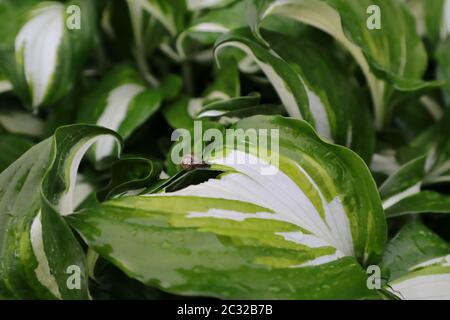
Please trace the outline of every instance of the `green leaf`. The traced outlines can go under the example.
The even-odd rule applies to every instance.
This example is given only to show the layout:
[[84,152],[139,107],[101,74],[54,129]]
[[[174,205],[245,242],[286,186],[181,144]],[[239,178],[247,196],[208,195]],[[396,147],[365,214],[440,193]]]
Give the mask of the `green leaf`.
[[433,44],[437,45],[441,39],[445,39],[446,36],[450,34],[450,26],[449,5],[448,1],[444,0],[438,0],[434,1],[430,1],[421,3],[424,7],[425,15],[425,22],[428,36],[429,36]]
[[[265,39],[260,33],[259,28],[262,20],[269,15],[282,15],[315,27],[331,35],[343,45],[352,55],[361,68],[366,78],[371,91],[375,109],[376,123],[378,128],[384,125],[388,114],[389,102],[394,88],[403,91],[411,91],[430,85],[421,80],[427,64],[427,56],[420,38],[416,33],[415,21],[404,5],[395,0],[363,0],[359,1],[333,0],[309,0],[305,1],[291,0],[248,0],[249,25],[258,38]],[[371,30],[366,26],[374,13],[368,9],[380,10],[380,29]]]
[[450,245],[443,240],[422,224],[417,222],[412,222],[402,228],[400,232],[389,242],[382,262],[382,266],[390,275],[387,290],[403,299],[448,299],[450,296],[450,263]]
[[6,92],[11,91],[12,89],[12,85],[4,76],[0,74],[0,94]]
[[215,7],[215,8],[227,5],[228,4],[234,2],[236,2],[236,0],[186,0],[188,8],[188,9],[193,11],[208,8]]
[[[165,30],[163,26],[157,22],[155,18],[147,14],[144,9],[140,0],[127,0],[127,3],[130,14],[131,26],[134,37],[134,55],[140,71],[146,80],[153,85],[158,85],[158,80],[151,74],[147,59],[157,46],[162,43]],[[124,32],[127,38],[129,33]]]
[[193,120],[192,116],[188,112],[190,100],[188,96],[182,96],[173,102],[163,107],[162,112],[166,120],[172,128],[176,129],[177,128],[188,128],[192,126],[192,122]]
[[[74,190],[77,171],[83,154],[96,139],[105,135],[114,135],[112,131],[92,126],[74,125],[58,129],[54,136],[34,146],[0,175],[0,255],[2,263],[0,267],[0,286],[16,298],[38,298],[85,299],[89,298],[84,258],[84,252],[61,215],[71,214],[74,209]],[[67,285],[71,265],[79,269],[79,286],[74,288]]]
[[388,218],[400,216],[408,214],[423,213],[450,213],[450,197],[441,194],[436,192],[428,191],[423,191],[403,199],[398,202],[390,207],[386,211],[386,215]]
[[[94,124],[108,128],[117,132],[121,135],[123,139],[127,139],[132,133],[157,111],[160,106],[163,96],[162,91],[155,89],[147,89],[137,73],[134,69],[127,67],[118,67],[105,77],[101,83],[88,95],[84,98],[78,111],[77,123],[85,123]],[[94,147],[92,151],[94,158],[98,161],[115,153],[114,146],[114,138],[108,137],[99,141]]]
[[[271,32],[263,32],[264,36],[270,46],[269,50],[262,45],[245,29],[240,29],[224,35],[217,41],[214,54],[218,55],[224,49],[228,47],[238,48],[251,56],[270,80],[290,116],[304,119],[314,126],[320,135],[339,144],[349,146],[357,146],[356,151],[362,155],[368,162],[371,158],[374,146],[374,132],[368,108],[360,90],[355,81],[344,70],[330,53],[336,49],[330,46],[326,51],[315,45],[311,39],[295,39],[282,34]],[[296,47],[289,45],[294,42],[299,43]],[[333,74],[333,78],[330,78],[329,74]]]
[[448,53],[450,52],[450,35],[446,40],[442,42],[437,52],[437,59],[439,63],[438,78],[444,80],[446,84],[445,85],[445,97],[448,104],[450,101],[450,58]]
[[30,148],[35,144],[29,139],[20,136],[8,134],[0,134],[0,148],[1,152],[0,157],[0,173],[4,170]]
[[[278,117],[256,116],[236,123],[236,129],[252,129],[279,130],[280,144],[278,151],[272,144],[271,157],[279,156],[279,171],[275,170],[275,163],[260,154],[260,162],[246,163],[232,162],[233,156],[258,158],[258,150],[256,146],[243,150],[228,145],[206,158],[212,169],[226,171],[218,178],[174,192],[119,198],[67,217],[68,221],[97,252],[131,276],[149,285],[155,285],[169,292],[186,295],[207,295],[222,298],[289,298],[377,298],[376,292],[367,289],[365,273],[358,261],[363,265],[377,260],[383,250],[386,239],[386,224],[375,185],[365,164],[352,152],[342,147],[331,145],[320,140],[308,124],[302,121]],[[246,137],[237,136],[241,144]],[[260,174],[263,167],[269,175]]]
[[110,199],[124,193],[130,194],[131,193],[139,193],[139,190],[143,191],[148,186],[157,180],[162,170],[162,166],[161,163],[142,157],[130,156],[125,156],[112,165],[112,175],[110,183],[108,187],[100,192],[99,197],[102,199]]
[[386,209],[394,205],[406,197],[419,193],[426,174],[426,156],[421,156],[407,163],[401,167],[395,172],[381,185],[379,189],[383,202],[383,207]]
[[203,95],[207,101],[219,99],[226,99],[240,96],[241,86],[239,76],[238,64],[233,56],[229,57],[224,55],[221,60],[221,64],[220,68],[215,68],[214,77],[214,82],[208,86]]
[[426,157],[425,175],[423,180],[424,184],[428,184],[444,183],[450,181],[450,167],[449,163],[450,149],[450,131],[448,126],[448,122],[450,118],[450,111],[447,109],[438,122],[429,128],[416,137],[409,145],[399,150],[399,157],[404,161],[412,161],[418,158]]
[[186,23],[186,19],[187,9],[185,0],[173,0],[169,1],[163,0],[132,0],[139,3],[142,7],[145,10],[154,17],[173,35],[178,34],[184,27]]
[[64,4],[60,2],[52,1],[41,2],[28,9],[23,17],[19,15],[15,20],[24,21],[15,34],[15,38],[8,41],[6,46],[0,50],[1,68],[12,84],[15,92],[27,106],[34,110],[43,105],[50,105],[64,96],[72,89],[74,80],[88,53],[93,43],[93,36],[96,23],[95,6],[91,0],[72,0]]
[[14,110],[0,109],[0,127],[4,129],[8,132],[14,134],[18,134],[33,137],[39,137],[43,136],[44,130],[44,124],[42,120],[37,117],[25,112]]
[[226,125],[233,124],[241,119],[257,115],[273,115],[282,114],[284,110],[284,107],[280,105],[259,105],[260,95],[255,93],[247,96],[215,101],[205,104],[197,113],[196,118],[201,119],[206,118],[220,123]]
[[181,57],[185,57],[188,46],[188,40],[193,39],[206,45],[212,45],[219,36],[236,28],[240,28],[246,26],[245,11],[245,1],[237,1],[234,3],[227,7],[209,11],[193,20],[189,27],[186,29],[178,36],[176,46],[177,46],[177,50]]
[[172,128],[189,128],[193,127],[193,122],[195,118],[199,116],[202,111],[207,109],[210,103],[219,103],[239,99],[240,91],[240,82],[238,69],[236,60],[232,57],[228,56],[224,56],[222,62],[222,68],[216,68],[214,74],[214,80],[204,91],[201,97],[194,98],[190,98],[186,96],[182,96],[178,99],[163,107],[163,114],[166,119]]

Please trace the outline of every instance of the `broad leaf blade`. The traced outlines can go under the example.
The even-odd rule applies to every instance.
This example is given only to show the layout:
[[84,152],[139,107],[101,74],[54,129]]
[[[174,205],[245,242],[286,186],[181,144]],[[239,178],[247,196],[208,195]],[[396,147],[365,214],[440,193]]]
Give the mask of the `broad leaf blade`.
[[[221,177],[171,193],[155,194],[112,200],[100,206],[68,217],[69,221],[95,250],[130,275],[145,283],[158,286],[168,291],[188,295],[210,295],[223,298],[320,298],[342,297],[375,298],[377,292],[367,290],[363,268],[356,261],[365,264],[378,259],[383,249],[386,236],[386,225],[375,186],[363,162],[349,150],[322,142],[307,124],[302,121],[260,116],[237,122],[237,129],[280,129],[280,172],[267,176],[260,174],[261,165],[232,165],[225,161],[234,155],[244,155],[230,146],[225,148],[225,159],[218,155],[208,158],[211,168],[226,171]],[[348,289],[337,291],[339,285]],[[256,151],[251,147],[248,156]],[[268,171],[274,168],[266,163]],[[321,274],[312,279],[311,274]]]
[[[414,19],[403,4],[395,0],[383,1],[379,0],[375,1],[367,0],[357,1],[335,0],[309,0],[305,1],[293,0],[277,0],[273,1],[263,0],[249,0],[248,4],[251,17],[248,21],[251,28],[258,37],[262,38],[259,31],[261,20],[270,15],[282,15],[313,26],[331,35],[343,45],[349,51],[360,66],[367,79],[375,106],[376,122],[379,128],[383,125],[389,112],[388,111],[389,100],[392,93],[392,86],[400,90],[412,91],[428,85],[421,80],[426,67],[427,56],[421,40],[417,35]],[[380,29],[370,30],[367,25],[369,19],[368,8],[373,8],[380,13]]]
[[388,290],[402,299],[448,299],[450,295],[450,258],[448,255],[450,249],[449,245],[430,230],[416,221],[405,226],[389,243],[382,264],[383,268],[390,273],[390,278],[387,289]]
[[[79,163],[83,154],[99,136],[114,134],[103,128],[76,125],[58,129],[54,136],[33,147],[0,175],[0,253],[2,261],[0,271],[1,285],[16,298],[52,298],[85,299],[89,297],[84,267],[84,253],[69,228],[60,215],[73,212],[75,179]],[[79,267],[79,288],[74,290],[67,285],[68,275],[66,269],[71,266]]]

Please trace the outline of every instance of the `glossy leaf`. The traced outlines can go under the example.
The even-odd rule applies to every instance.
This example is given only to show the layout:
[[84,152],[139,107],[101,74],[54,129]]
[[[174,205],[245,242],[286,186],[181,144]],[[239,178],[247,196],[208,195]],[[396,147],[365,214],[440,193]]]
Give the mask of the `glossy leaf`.
[[[74,192],[76,173],[82,156],[94,141],[103,135],[114,135],[113,132],[97,127],[75,125],[58,129],[54,136],[34,146],[0,175],[0,255],[2,263],[0,267],[0,286],[14,298],[36,298],[85,299],[89,298],[83,251],[66,223],[61,216],[71,213],[74,209]],[[68,273],[73,273],[69,267],[79,271],[79,281],[75,288],[68,285]]]
[[[153,114],[157,111],[160,106],[163,96],[160,90],[154,89],[146,89],[145,85],[134,69],[126,67],[119,67],[111,72],[89,95],[84,98],[78,112],[77,122],[95,124],[108,128],[117,132],[125,139],[128,137]],[[94,147],[94,158],[98,161],[113,154],[115,144],[114,139],[110,137],[106,137],[98,142]]]
[[410,196],[405,198],[390,207],[386,211],[386,217],[395,217],[407,214],[422,213],[450,213],[450,197],[440,194],[436,192],[427,191],[423,191]]
[[[246,29],[240,29],[222,36],[217,42],[215,48],[216,56],[227,47],[238,48],[253,58],[271,82],[290,116],[304,119],[314,126],[321,136],[342,145],[355,146],[357,150],[366,160],[370,159],[373,148],[374,133],[368,109],[364,101],[358,93],[359,88],[349,77],[331,55],[326,53],[318,47],[310,40],[298,40],[278,33],[268,32],[263,33],[270,46],[270,51],[255,40]],[[298,42],[300,46],[296,47],[288,45],[294,41]],[[327,52],[334,50],[331,45]],[[328,76],[333,73],[333,80]]]
[[41,2],[31,6],[29,2],[27,10],[15,17],[15,21],[23,22],[14,32],[16,38],[7,41],[0,52],[1,58],[1,68],[12,84],[16,93],[31,109],[36,109],[43,105],[50,105],[66,95],[73,86],[73,82],[93,43],[93,37],[96,20],[95,7],[92,1],[86,0],[73,0],[64,4],[56,1]]
[[[415,21],[404,5],[395,0],[383,1],[364,0],[355,2],[351,2],[344,0],[310,0],[306,1],[292,0],[287,1],[281,0],[249,0],[249,24],[253,31],[260,39],[264,39],[259,30],[261,20],[270,15],[283,15],[293,19],[313,26],[331,35],[343,45],[353,56],[365,75],[370,88],[375,109],[376,123],[379,128],[385,124],[393,88],[404,91],[412,91],[428,85],[421,80],[426,67],[427,56],[421,40],[416,33]],[[371,20],[379,18],[378,26],[376,21]]]
[[16,134],[33,137],[42,137],[44,133],[44,122],[37,117],[25,112],[17,110],[12,110],[0,109],[0,127],[9,133]]
[[2,151],[0,155],[0,173],[4,170],[16,160],[24,153],[35,144],[29,139],[20,136],[8,134],[0,134],[0,150]]
[[389,243],[383,260],[382,265],[390,274],[390,279],[388,283],[387,289],[401,299],[449,299],[450,295],[450,255],[449,257],[450,245],[440,238],[430,230],[418,222],[406,225]]
[[[227,146],[223,156],[216,155],[207,159],[213,169],[226,170],[219,178],[174,192],[122,198],[107,202],[100,206],[68,217],[70,223],[94,249],[129,275],[149,285],[155,285],[170,292],[191,295],[207,295],[224,298],[321,298],[332,297],[377,298],[376,292],[367,289],[363,270],[357,261],[363,264],[376,260],[383,250],[386,228],[380,202],[373,182],[363,162],[349,150],[322,142],[307,124],[301,121],[275,117],[258,116],[237,122],[236,128],[280,129],[280,170],[272,175],[262,176],[259,170],[263,167],[269,171],[275,169],[266,159],[255,165],[230,163],[235,155],[244,157],[246,153]],[[251,147],[246,156],[255,157],[256,150]],[[292,142],[303,141],[300,145]]]

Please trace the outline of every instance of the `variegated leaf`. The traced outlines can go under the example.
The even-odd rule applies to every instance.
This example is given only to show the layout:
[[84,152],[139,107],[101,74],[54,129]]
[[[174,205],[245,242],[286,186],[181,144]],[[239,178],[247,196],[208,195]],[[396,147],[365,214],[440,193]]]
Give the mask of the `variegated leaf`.
[[142,7],[142,8],[148,12],[158,20],[173,36],[179,33],[185,25],[186,21],[187,4],[185,0],[173,0],[169,1],[163,0],[136,0]]
[[73,0],[64,4],[56,1],[39,2],[31,7],[23,15],[24,19],[19,15],[17,19],[23,22],[18,29],[12,43],[7,47],[3,47],[0,53],[2,62],[1,67],[12,84],[15,91],[26,104],[34,110],[43,105],[50,105],[68,93],[72,86],[78,71],[85,59],[88,52],[92,45],[95,25],[95,5],[90,0]]
[[386,289],[401,299],[414,300],[435,299],[450,299],[450,246],[430,230],[416,221],[405,226],[389,243],[383,259],[382,266],[390,275]]
[[[345,73],[342,67],[332,56],[333,46],[329,47],[326,52],[315,45],[311,39],[298,40],[279,33],[265,32],[264,36],[270,48],[266,48],[262,45],[245,29],[239,29],[224,35],[218,39],[215,48],[216,57],[223,50],[230,47],[242,50],[255,61],[271,82],[290,116],[304,119],[314,126],[321,136],[342,145],[352,147],[368,161],[370,160],[373,150],[374,133],[367,105],[362,97],[361,90],[353,80],[347,80],[351,76]],[[294,41],[298,43],[298,47],[290,46]],[[329,78],[333,73],[333,81]]]
[[[153,114],[157,111],[161,103],[163,96],[162,91],[157,89],[147,89],[144,83],[135,70],[129,67],[118,67],[105,77],[103,81],[87,96],[83,99],[78,113],[77,122],[96,124],[100,126],[108,128],[117,132],[125,139],[136,129],[141,125]],[[98,161],[103,159],[115,153],[114,147],[116,146],[113,137],[105,137],[97,142],[92,150],[94,158]]]
[[[0,293],[5,292],[9,296],[16,298],[63,299],[89,299],[87,279],[85,272],[84,252],[61,215],[68,215],[74,210],[76,177],[79,164],[83,155],[96,140],[106,135],[115,135],[113,131],[93,126],[75,125],[58,129],[54,136],[34,146],[8,168],[0,174],[0,260]],[[78,281],[72,286],[68,286],[71,270],[78,271]]]
[[[376,298],[377,294],[366,287],[365,273],[360,264],[375,263],[383,250],[386,239],[386,224],[375,185],[364,163],[353,153],[345,148],[328,144],[319,139],[309,125],[302,121],[277,117],[258,116],[237,122],[235,129],[265,130],[268,139],[278,135],[275,130],[279,130],[280,146],[269,150],[252,143],[244,150],[228,145],[206,158],[212,169],[225,171],[220,177],[175,192],[122,198],[107,202],[98,207],[69,216],[68,220],[97,252],[133,277],[149,285],[155,285],[170,292],[189,295],[208,295],[223,298]],[[279,156],[279,167],[274,162],[275,155]],[[241,135],[238,139],[242,144],[246,138]]]
[[353,56],[365,75],[370,88],[375,109],[376,122],[378,129],[387,123],[389,115],[389,103],[394,89],[405,91],[416,90],[429,85],[421,80],[426,67],[427,56],[421,39],[417,36],[415,22],[412,16],[405,6],[399,1],[393,0],[364,0],[358,1],[336,0],[248,0],[249,24],[255,34],[264,41],[259,31],[261,20],[270,15],[282,15],[315,27],[331,35],[343,45]]

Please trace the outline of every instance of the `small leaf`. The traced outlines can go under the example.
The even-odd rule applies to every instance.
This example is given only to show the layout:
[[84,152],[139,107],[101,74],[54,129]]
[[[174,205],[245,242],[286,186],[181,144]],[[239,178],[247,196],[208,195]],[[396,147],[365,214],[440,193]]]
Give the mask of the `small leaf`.
[[386,215],[388,218],[400,216],[408,214],[423,213],[450,213],[450,197],[448,196],[442,195],[436,192],[427,191],[423,191],[410,196],[405,198],[390,207],[386,211]]
[[395,172],[383,183],[379,189],[383,202],[383,207],[386,209],[397,203],[402,199],[420,192],[421,187],[426,174],[426,156],[422,156],[407,163],[401,167]]
[[112,175],[110,183],[108,187],[100,192],[99,198],[103,199],[110,199],[123,193],[129,194],[132,192],[139,193],[139,190],[143,190],[157,180],[162,170],[162,165],[158,162],[146,158],[133,156],[125,156],[112,165]]

